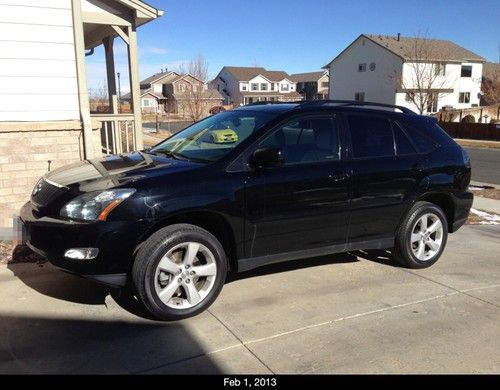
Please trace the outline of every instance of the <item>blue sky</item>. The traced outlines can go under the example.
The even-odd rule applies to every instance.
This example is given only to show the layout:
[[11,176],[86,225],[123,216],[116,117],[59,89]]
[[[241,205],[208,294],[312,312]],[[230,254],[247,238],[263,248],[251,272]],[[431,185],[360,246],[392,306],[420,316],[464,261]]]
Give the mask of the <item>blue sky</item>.
[[[141,27],[138,34],[141,79],[164,68],[175,70],[180,64],[202,54],[208,62],[210,76],[214,77],[224,65],[247,66],[261,66],[273,70],[283,70],[294,73],[319,70],[357,37],[360,33],[369,33],[411,36],[421,33],[433,38],[448,39],[492,61],[499,62],[500,28],[500,2],[496,0],[385,0],[357,1],[320,0],[146,0],[150,4],[165,11],[165,15],[158,19]],[[99,49],[87,60],[89,87],[96,88],[105,81],[103,50]],[[126,47],[117,39],[115,45],[117,69],[126,79]],[[123,81],[121,90],[128,90],[127,85]]]

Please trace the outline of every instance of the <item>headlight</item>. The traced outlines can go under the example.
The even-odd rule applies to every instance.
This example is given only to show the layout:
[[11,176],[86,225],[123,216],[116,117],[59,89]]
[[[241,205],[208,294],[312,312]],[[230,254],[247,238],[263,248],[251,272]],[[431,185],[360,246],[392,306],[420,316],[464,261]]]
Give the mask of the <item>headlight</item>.
[[69,202],[61,209],[60,216],[66,218],[89,221],[105,221],[109,213],[119,204],[133,194],[137,190],[133,189],[118,189],[99,192],[92,192],[81,195]]

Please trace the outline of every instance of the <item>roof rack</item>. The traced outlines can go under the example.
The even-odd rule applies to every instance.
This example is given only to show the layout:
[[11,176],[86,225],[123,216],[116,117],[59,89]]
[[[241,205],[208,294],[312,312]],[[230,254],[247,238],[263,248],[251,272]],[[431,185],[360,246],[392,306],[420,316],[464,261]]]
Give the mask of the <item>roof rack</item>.
[[255,106],[259,105],[280,104],[299,104],[303,102],[301,101],[258,101],[256,102],[248,103],[244,106]]
[[377,107],[392,108],[400,110],[404,114],[416,115],[415,112],[405,107],[399,105],[395,105],[382,103],[371,102],[361,101],[339,100],[312,100],[308,101],[297,102],[301,107],[308,106],[316,106],[316,105],[320,106],[330,104],[335,104],[339,106],[345,107],[352,106],[368,106]]

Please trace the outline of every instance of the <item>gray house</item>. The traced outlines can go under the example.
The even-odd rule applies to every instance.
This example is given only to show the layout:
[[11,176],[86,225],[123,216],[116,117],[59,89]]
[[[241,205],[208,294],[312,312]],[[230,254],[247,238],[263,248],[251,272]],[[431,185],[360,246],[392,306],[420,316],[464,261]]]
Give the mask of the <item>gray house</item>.
[[292,73],[291,78],[297,85],[297,92],[301,93],[305,98],[307,100],[322,100],[328,98],[329,90],[329,76],[328,71],[319,71],[317,72],[313,72],[293,74]]

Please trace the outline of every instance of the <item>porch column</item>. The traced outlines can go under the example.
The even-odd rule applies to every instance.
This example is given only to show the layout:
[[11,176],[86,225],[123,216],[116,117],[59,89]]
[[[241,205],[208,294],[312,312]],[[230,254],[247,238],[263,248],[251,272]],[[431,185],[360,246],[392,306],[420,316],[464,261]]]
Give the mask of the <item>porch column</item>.
[[127,26],[127,34],[129,42],[128,47],[128,57],[131,97],[131,107],[133,112],[135,125],[136,147],[139,150],[143,149],[143,143],[142,120],[141,112],[140,89],[140,84],[138,64],[137,39],[135,22],[131,26]]
[[114,53],[113,45],[114,41],[114,37],[107,37],[103,39],[103,43],[105,51],[107,78],[108,92],[110,112],[113,114],[118,114],[117,90],[115,74]]
[[81,7],[81,0],[72,0],[72,15],[74,30],[74,40],[75,54],[77,73],[78,95],[81,121],[82,121],[83,135],[84,157],[89,160],[94,157],[94,148],[92,128],[92,124],[90,114],[90,108],[86,77],[85,54],[85,45],[83,23]]

